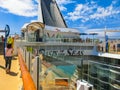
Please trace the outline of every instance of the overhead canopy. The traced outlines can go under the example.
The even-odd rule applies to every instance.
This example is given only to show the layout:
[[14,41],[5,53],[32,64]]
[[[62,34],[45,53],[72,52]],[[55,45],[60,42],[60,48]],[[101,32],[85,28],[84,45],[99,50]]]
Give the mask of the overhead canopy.
[[86,33],[81,33],[78,35],[89,35]]
[[89,35],[98,35],[98,33],[89,33]]
[[42,30],[45,26],[43,23],[39,22],[33,22],[31,23],[26,26],[27,28],[27,30],[36,31],[38,29],[42,28]]

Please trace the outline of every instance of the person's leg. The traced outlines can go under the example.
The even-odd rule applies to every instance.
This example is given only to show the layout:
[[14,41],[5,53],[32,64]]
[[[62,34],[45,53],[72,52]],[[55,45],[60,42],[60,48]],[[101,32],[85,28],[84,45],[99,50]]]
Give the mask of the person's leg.
[[6,73],[10,72],[9,71],[9,58],[8,57],[4,58],[6,59],[5,62],[6,62],[5,65],[6,69]]
[[10,62],[8,62],[9,66],[8,68],[10,71],[11,65],[12,56],[11,58],[10,56],[8,61]]
[[6,59],[5,62],[5,67],[7,70],[8,62],[8,57],[4,58]]
[[7,60],[5,60],[5,68],[7,68]]
[[11,59],[9,59],[9,69],[8,67],[9,71],[11,67]]

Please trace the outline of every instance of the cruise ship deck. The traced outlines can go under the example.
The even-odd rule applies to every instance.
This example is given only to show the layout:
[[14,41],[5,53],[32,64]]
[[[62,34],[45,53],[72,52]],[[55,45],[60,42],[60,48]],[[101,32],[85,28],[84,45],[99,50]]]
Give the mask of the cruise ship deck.
[[0,90],[20,90],[20,86],[22,85],[22,78],[20,76],[20,72],[18,60],[18,57],[14,57],[12,61],[11,69],[9,74],[6,74],[5,67],[5,63],[4,56],[2,55],[0,55]]
[[1,37],[0,44],[0,90],[120,90],[120,39],[113,36],[112,37],[107,33],[114,32],[120,32],[120,30],[104,30],[104,37],[97,37],[98,33],[94,31],[88,32],[86,33],[77,29],[68,27],[56,2],[56,0],[38,0],[38,19],[32,21],[28,23],[25,23],[21,29],[21,35],[16,34],[13,38],[13,45],[14,51],[13,55],[18,55],[12,59],[11,72],[8,74],[6,74],[5,67],[5,62],[3,54],[5,50],[6,45],[9,38],[10,29],[8,25],[6,25],[5,30],[0,30],[0,32],[5,33],[5,38]]

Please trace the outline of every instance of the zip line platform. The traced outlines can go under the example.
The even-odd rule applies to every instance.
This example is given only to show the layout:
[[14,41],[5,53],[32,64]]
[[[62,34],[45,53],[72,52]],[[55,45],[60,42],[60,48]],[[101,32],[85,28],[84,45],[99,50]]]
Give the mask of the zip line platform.
[[12,59],[11,68],[10,73],[8,74],[6,74],[5,67],[5,63],[4,56],[2,55],[0,55],[0,90],[20,90],[20,89],[22,85],[22,78],[20,76],[20,68],[18,60],[18,57],[17,56]]

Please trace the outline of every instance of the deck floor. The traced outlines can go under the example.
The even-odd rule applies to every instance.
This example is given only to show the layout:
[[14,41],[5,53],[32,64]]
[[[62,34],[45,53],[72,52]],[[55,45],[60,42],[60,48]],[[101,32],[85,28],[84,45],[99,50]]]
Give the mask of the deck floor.
[[18,57],[14,57],[12,61],[11,68],[10,72],[11,71],[9,74],[6,74],[5,67],[5,61],[3,55],[0,55],[0,90],[20,90],[21,86],[22,80],[20,77],[20,71],[18,61]]

